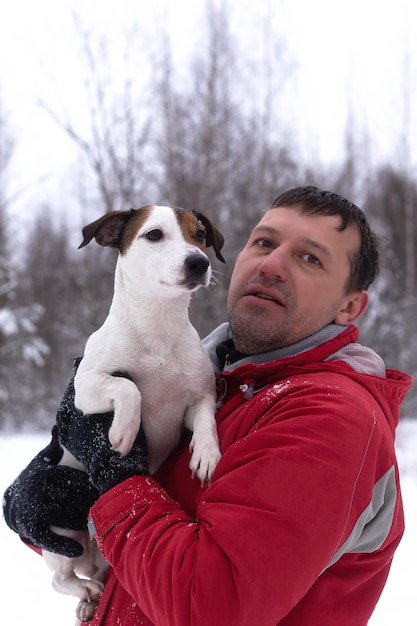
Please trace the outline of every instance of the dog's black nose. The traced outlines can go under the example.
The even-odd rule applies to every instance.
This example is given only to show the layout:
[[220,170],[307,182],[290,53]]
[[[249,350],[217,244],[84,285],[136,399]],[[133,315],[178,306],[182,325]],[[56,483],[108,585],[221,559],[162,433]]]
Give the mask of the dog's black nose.
[[208,258],[200,254],[189,254],[185,259],[185,270],[187,279],[191,279],[196,278],[203,276],[207,271],[209,266],[209,262]]

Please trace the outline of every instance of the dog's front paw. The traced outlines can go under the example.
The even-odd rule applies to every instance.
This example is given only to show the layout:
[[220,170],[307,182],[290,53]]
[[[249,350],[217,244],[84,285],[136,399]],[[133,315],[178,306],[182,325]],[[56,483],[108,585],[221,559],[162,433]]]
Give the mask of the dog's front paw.
[[109,431],[109,440],[113,450],[119,452],[122,456],[126,456],[131,450],[138,434],[141,422],[141,395],[136,386],[123,389],[121,395],[115,396],[114,401],[114,416],[112,424]]
[[98,606],[98,602],[84,600],[80,600],[76,610],[76,615],[79,621],[83,623],[88,622],[92,620]]
[[202,487],[206,481],[209,485],[210,483],[215,469],[221,457],[221,454],[217,442],[213,440],[208,440],[204,441],[200,438],[196,438],[193,434],[189,448],[192,454],[189,466],[192,473],[193,479],[196,475],[200,479]]
[[138,431],[136,428],[132,429],[128,429],[120,428],[119,422],[114,421],[109,431],[109,440],[111,444],[112,450],[119,452],[122,456],[126,456],[131,450],[135,441]]
[[98,601],[104,590],[104,585],[101,581],[95,580],[87,580],[81,579],[81,582],[84,593],[84,597],[80,601],[77,607],[76,612],[77,618],[82,622],[88,622],[93,618],[98,605]]

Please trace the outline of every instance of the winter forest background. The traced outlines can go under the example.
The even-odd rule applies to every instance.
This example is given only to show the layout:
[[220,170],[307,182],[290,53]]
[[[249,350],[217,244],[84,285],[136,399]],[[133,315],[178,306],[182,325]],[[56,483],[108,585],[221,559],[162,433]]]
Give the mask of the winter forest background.
[[[245,45],[233,27],[233,13],[228,2],[205,1],[198,42],[178,67],[169,37],[162,27],[158,38],[150,41],[141,26],[140,16],[126,28],[117,53],[111,34],[88,24],[75,11],[68,26],[74,36],[81,90],[77,97],[77,115],[67,102],[38,93],[38,106],[62,134],[63,145],[75,152],[73,161],[55,180],[61,191],[47,199],[39,192],[42,180],[29,189],[15,190],[11,179],[19,152],[19,136],[13,125],[13,110],[0,86],[0,430],[43,430],[50,425],[71,372],[73,356],[81,355],[87,336],[103,322],[112,296],[114,252],[92,244],[80,251],[81,228],[107,211],[131,208],[153,203],[182,206],[203,211],[225,233],[225,267],[212,258],[217,286],[194,297],[191,318],[202,335],[225,319],[225,296],[235,257],[255,222],[281,191],[297,185],[312,184],[341,193],[362,207],[383,241],[382,273],[372,289],[372,304],[361,325],[361,342],[373,347],[391,366],[417,376],[417,184],[411,151],[410,134],[416,109],[412,85],[416,78],[405,48],[400,106],[396,113],[399,129],[389,157],[375,158],[374,138],[351,104],[344,122],[344,147],[337,161],[326,162],[302,149],[288,120],[293,82],[298,67],[282,34],[274,32],[267,14],[262,24],[264,46],[260,53]],[[403,417],[417,416],[417,392],[415,384],[404,406]],[[26,215],[23,228],[16,223],[15,208],[24,204]],[[331,85],[322,84],[311,97],[325,97]]]

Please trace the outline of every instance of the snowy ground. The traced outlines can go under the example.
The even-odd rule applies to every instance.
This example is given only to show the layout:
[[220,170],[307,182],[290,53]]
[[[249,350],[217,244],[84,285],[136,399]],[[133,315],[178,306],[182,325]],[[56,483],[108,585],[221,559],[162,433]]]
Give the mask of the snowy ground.
[[[2,623],[8,626],[35,626],[47,624],[59,624],[59,626],[74,626],[74,612],[77,602],[75,598],[59,595],[51,589],[49,572],[42,559],[22,544],[16,536],[1,519],[0,526],[1,553],[3,566],[2,577]],[[407,527],[403,540],[396,554],[389,579],[369,626],[417,626],[417,595],[415,587],[417,568],[417,420],[402,422],[397,435],[397,449],[400,466]],[[15,435],[0,435],[0,489],[1,495],[18,473],[29,461],[48,441],[48,435],[19,436]]]

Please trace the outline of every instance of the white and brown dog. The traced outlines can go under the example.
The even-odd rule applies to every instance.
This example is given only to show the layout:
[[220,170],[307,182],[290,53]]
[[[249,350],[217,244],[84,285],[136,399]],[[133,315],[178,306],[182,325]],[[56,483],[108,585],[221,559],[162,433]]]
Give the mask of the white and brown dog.
[[[110,212],[83,229],[82,248],[95,238],[98,244],[119,249],[115,272],[114,295],[108,316],[102,326],[89,337],[74,381],[76,407],[86,414],[115,411],[108,437],[114,449],[124,456],[130,451],[142,422],[147,441],[150,472],[154,473],[179,442],[184,425],[192,432],[190,470],[203,482],[209,482],[220,457],[215,417],[215,381],[212,365],[188,316],[191,293],[210,284],[212,271],[205,250],[212,245],[217,258],[224,262],[220,251],[225,240],[222,235],[202,213],[164,206],[148,206],[123,212]],[[91,620],[95,602],[101,594],[107,566],[95,546],[86,535],[54,529],[72,536],[82,543],[85,552],[78,560],[44,552],[49,567],[54,571],[53,586],[60,592],[78,596],[81,600],[76,613],[81,621]],[[79,464],[66,450],[61,463],[80,468]],[[115,371],[126,371],[132,379],[111,376]],[[95,578],[91,580],[77,578],[77,574]]]

